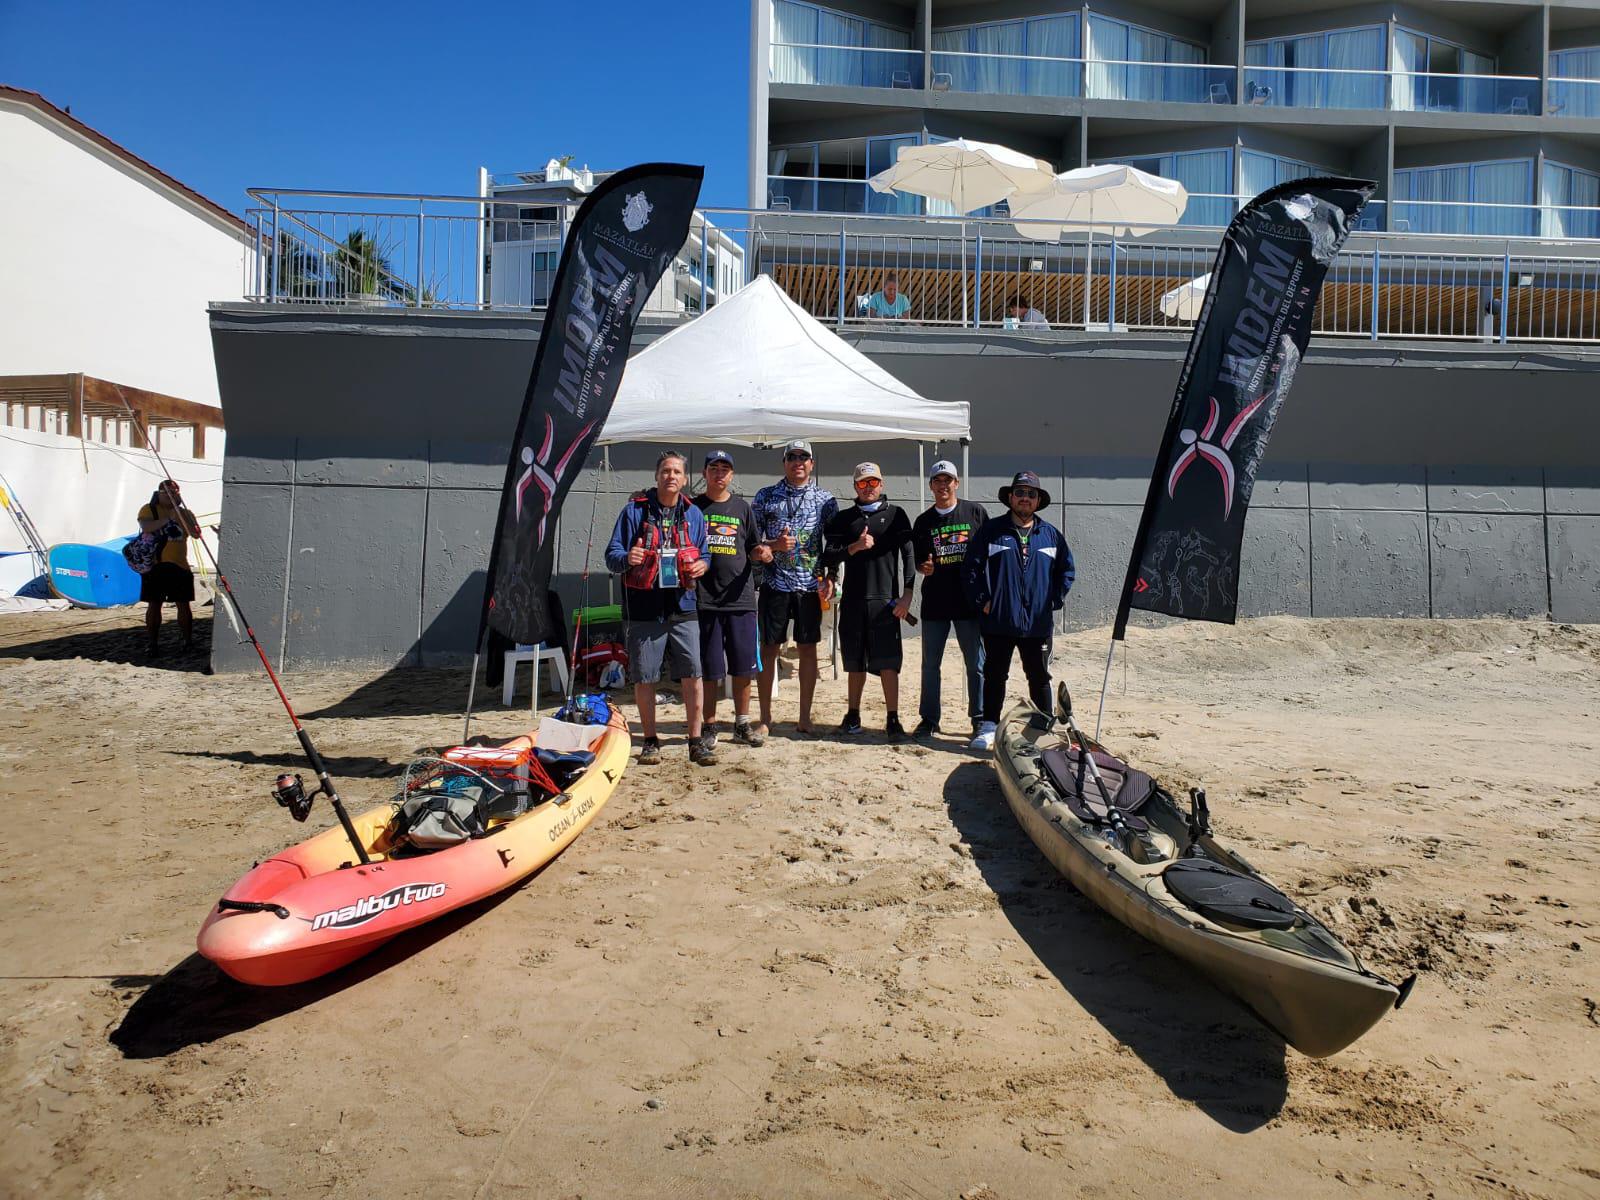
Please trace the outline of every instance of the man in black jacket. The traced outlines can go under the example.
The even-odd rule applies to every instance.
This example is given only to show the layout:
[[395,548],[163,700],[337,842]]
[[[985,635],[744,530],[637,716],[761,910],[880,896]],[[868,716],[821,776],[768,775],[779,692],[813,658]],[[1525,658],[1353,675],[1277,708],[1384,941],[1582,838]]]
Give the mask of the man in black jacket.
[[891,741],[906,736],[898,715],[898,675],[903,659],[900,624],[909,614],[914,582],[911,523],[904,510],[888,501],[882,490],[881,469],[874,462],[859,463],[854,474],[856,505],[838,512],[825,529],[826,547],[821,565],[830,580],[841,561],[846,566],[837,619],[840,643],[848,676],[848,710],[839,732],[849,735],[861,733],[860,708],[867,671],[880,675],[887,709],[886,732]]
[[956,635],[965,666],[968,715],[972,733],[976,733],[982,711],[984,653],[978,624],[978,611],[966,594],[962,575],[965,556],[970,540],[989,518],[983,505],[959,498],[959,474],[953,462],[940,459],[930,470],[929,485],[936,501],[917,518],[912,529],[918,570],[924,577],[921,587],[922,684],[919,723],[913,736],[923,738],[938,732],[941,715],[941,672],[945,646],[952,630]]

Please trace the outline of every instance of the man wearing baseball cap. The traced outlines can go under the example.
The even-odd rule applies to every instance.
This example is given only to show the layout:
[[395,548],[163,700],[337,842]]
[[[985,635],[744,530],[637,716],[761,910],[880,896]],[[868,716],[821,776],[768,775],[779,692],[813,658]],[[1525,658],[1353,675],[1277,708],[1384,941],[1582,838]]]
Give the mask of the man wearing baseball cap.
[[840,510],[827,525],[822,568],[830,580],[840,563],[844,564],[844,583],[839,609],[839,641],[848,677],[848,710],[839,731],[845,736],[861,733],[860,706],[868,671],[880,677],[886,705],[886,734],[892,742],[906,737],[898,714],[898,676],[903,659],[900,623],[907,619],[913,594],[914,576],[911,523],[904,510],[890,502],[882,490],[882,469],[874,462],[862,462],[854,470],[855,506]]
[[757,733],[764,738],[772,722],[772,697],[778,651],[789,635],[790,625],[799,650],[800,706],[796,732],[811,733],[811,709],[817,675],[817,646],[821,639],[821,603],[831,595],[832,584],[818,576],[819,559],[824,548],[823,529],[838,510],[834,496],[817,485],[813,477],[815,463],[810,442],[795,439],[783,447],[783,479],[758,491],[751,505],[756,530],[772,557],[760,572],[757,610],[761,644],[761,671],[759,679],[760,721]]
[[1024,470],[1016,474],[1011,485],[1000,489],[998,499],[1010,511],[985,523],[972,540],[964,562],[963,575],[968,597],[978,610],[985,654],[982,720],[969,746],[982,752],[993,749],[1014,650],[1022,660],[1033,705],[1046,714],[1052,711],[1049,663],[1053,613],[1062,608],[1076,574],[1071,552],[1062,533],[1036,514],[1051,502],[1036,473]]
[[933,464],[928,480],[935,502],[916,519],[913,528],[914,554],[921,580],[922,653],[920,719],[914,735],[922,739],[938,732],[941,715],[941,673],[944,650],[950,634],[954,630],[965,666],[969,735],[977,734],[982,708],[984,654],[978,623],[978,610],[967,596],[962,577],[963,564],[972,538],[989,518],[982,504],[959,498],[960,475],[954,463],[942,459]]
[[773,554],[761,542],[748,501],[732,491],[735,464],[726,450],[714,450],[705,455],[703,473],[707,489],[692,502],[704,515],[707,523],[708,571],[698,582],[697,610],[700,628],[704,721],[703,738],[715,746],[716,736],[715,718],[721,681],[732,674],[735,714],[734,741],[756,747],[765,741],[765,732],[752,726],[750,718],[751,680],[759,674],[760,662],[754,564],[769,562]]

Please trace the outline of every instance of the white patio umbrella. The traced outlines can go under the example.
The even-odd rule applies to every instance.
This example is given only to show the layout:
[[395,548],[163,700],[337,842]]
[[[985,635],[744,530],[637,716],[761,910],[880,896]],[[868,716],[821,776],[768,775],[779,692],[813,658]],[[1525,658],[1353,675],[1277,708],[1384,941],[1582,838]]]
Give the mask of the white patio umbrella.
[[973,212],[1019,193],[1047,192],[1054,186],[1057,178],[1050,164],[1000,145],[960,139],[931,144],[900,147],[895,164],[867,180],[872,188],[880,193],[897,192],[914,194],[950,203],[960,213]]
[[1194,320],[1199,317],[1212,276],[1208,273],[1189,281],[1163,294],[1158,301],[1160,311],[1167,317],[1179,320]]
[[[1106,224],[1114,238],[1120,233],[1138,234],[1176,223],[1186,209],[1188,196],[1183,184],[1122,164],[1103,164],[1066,171],[1057,176],[1050,191],[1021,193],[1010,198],[1009,207],[1019,233],[1033,240],[1058,241],[1069,226],[1084,228],[1087,237],[1084,300],[1084,324],[1088,325],[1093,239],[1095,228]],[[1043,220],[1044,224],[1024,223]]]

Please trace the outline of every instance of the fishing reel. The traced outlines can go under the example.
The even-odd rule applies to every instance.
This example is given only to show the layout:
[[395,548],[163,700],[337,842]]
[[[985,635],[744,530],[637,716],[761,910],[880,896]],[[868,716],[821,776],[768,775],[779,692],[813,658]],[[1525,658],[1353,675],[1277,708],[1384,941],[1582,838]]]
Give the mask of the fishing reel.
[[299,822],[305,821],[309,815],[314,799],[325,790],[321,785],[310,792],[306,792],[302,777],[298,774],[283,773],[277,776],[271,794],[274,799],[279,805],[288,809],[293,819]]

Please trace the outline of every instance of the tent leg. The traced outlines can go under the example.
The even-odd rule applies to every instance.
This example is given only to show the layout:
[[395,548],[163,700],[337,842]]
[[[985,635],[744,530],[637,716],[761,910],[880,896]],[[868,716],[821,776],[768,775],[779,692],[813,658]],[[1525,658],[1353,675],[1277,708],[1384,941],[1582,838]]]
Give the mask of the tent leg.
[[965,483],[969,475],[969,440],[963,439],[961,444],[962,452],[962,461],[961,465],[962,475],[962,482]]
[[925,456],[925,444],[918,441],[918,462],[919,496],[925,496],[927,491]]

